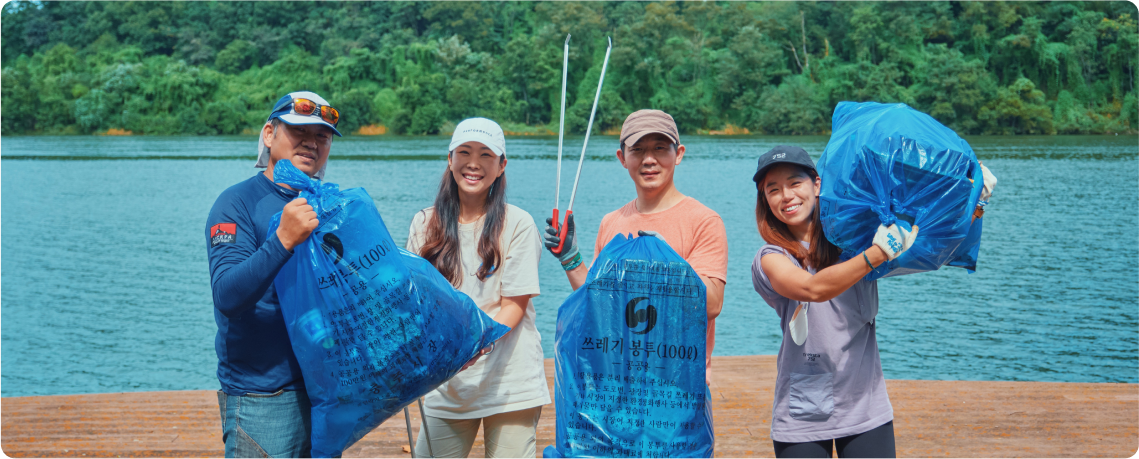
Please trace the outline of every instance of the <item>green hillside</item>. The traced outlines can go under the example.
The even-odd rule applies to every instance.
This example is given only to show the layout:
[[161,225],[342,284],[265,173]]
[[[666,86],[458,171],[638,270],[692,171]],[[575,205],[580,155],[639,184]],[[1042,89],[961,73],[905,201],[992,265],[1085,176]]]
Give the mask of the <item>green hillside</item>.
[[1139,127],[1136,64],[1139,48],[1136,7],[1127,2],[696,2],[688,3],[580,2],[16,2],[6,3],[1,13],[2,135],[95,133],[117,128],[139,134],[235,134],[258,129],[272,103],[287,91],[315,89],[343,112],[341,130],[353,132],[364,125],[383,125],[394,133],[435,133],[468,116],[486,116],[504,123],[509,131],[557,131],[563,41],[572,32],[567,119],[568,132],[584,132],[609,35],[615,42],[595,129],[617,129],[629,111],[655,107],[673,114],[684,133],[732,128],[771,134],[815,134],[829,131],[831,111],[839,100],[905,102],[964,134],[1134,133]]

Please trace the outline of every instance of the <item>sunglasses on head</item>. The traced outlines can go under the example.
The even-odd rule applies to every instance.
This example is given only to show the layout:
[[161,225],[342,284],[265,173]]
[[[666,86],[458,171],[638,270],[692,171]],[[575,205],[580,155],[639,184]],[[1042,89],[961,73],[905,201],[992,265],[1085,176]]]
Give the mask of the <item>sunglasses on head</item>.
[[310,116],[317,115],[323,120],[334,126],[339,122],[339,111],[330,106],[318,104],[311,100],[303,98],[293,98],[291,103],[293,111],[299,115]]

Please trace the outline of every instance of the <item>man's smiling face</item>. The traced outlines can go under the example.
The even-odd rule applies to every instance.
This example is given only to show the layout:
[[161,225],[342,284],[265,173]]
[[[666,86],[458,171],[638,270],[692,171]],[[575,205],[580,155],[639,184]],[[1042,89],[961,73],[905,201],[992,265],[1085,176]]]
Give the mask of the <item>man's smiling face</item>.
[[291,125],[281,122],[275,130],[268,126],[262,134],[268,136],[266,144],[270,147],[270,163],[275,164],[278,160],[287,159],[296,167],[307,175],[311,177],[323,168],[328,159],[333,133],[331,129],[326,126],[318,124],[298,125]]
[[675,166],[681,163],[684,152],[684,145],[675,145],[669,137],[659,133],[647,134],[631,146],[626,145],[623,151],[618,156],[622,164],[628,171],[638,190],[654,190],[666,187],[672,183]]

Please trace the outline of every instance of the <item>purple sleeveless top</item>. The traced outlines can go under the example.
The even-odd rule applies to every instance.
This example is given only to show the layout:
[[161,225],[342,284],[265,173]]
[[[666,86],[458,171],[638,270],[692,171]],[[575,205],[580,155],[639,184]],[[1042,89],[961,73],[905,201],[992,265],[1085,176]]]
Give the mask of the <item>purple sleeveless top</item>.
[[786,256],[797,266],[802,266],[780,247],[771,244],[761,247],[752,264],[752,277],[754,288],[780,317],[783,337],[778,356],[778,369],[771,427],[771,439],[781,442],[808,442],[838,438],[863,433],[891,421],[894,414],[887,393],[876,341],[874,320],[878,309],[877,281],[861,281],[828,302],[810,303],[807,314],[808,333],[803,345],[796,345],[789,334],[789,323],[799,303],[775,292],[759,261],[764,255]]

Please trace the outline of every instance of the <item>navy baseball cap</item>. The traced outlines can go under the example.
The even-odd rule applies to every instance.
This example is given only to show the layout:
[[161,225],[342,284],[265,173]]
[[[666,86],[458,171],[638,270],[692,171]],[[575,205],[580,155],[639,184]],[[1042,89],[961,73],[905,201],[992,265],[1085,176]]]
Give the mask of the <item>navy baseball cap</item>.
[[785,163],[803,166],[813,172],[817,170],[808,153],[803,149],[797,146],[779,145],[760,156],[758,160],[757,170],[752,179],[756,184],[757,190],[760,186],[759,182],[765,177],[766,171],[775,165]]

